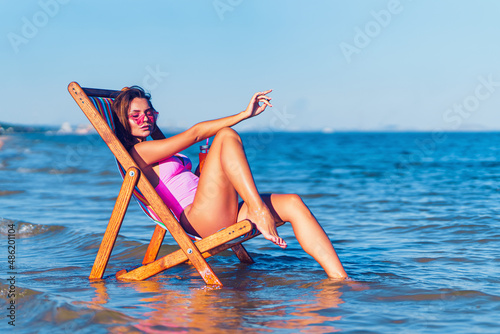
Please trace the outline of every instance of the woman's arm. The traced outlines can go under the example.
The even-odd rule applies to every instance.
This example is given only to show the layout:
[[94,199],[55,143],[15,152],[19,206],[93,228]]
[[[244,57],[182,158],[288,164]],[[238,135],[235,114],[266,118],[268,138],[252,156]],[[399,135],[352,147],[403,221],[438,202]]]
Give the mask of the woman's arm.
[[[172,156],[177,153],[204,139],[214,136],[219,130],[225,127],[231,127],[246,119],[253,117],[263,112],[267,106],[272,106],[269,101],[271,99],[265,95],[272,91],[270,90],[254,94],[247,107],[246,110],[234,115],[218,119],[201,122],[196,124],[187,130],[183,132],[168,138],[159,140],[146,141],[136,144],[130,151],[133,158],[141,165],[150,165],[157,162]],[[262,105],[258,104],[262,101]]]

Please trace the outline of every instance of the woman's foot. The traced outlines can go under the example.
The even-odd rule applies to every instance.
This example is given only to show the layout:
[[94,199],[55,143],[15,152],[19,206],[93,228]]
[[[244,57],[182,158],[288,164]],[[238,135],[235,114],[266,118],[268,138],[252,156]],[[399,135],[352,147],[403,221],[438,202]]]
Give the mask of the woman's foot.
[[248,214],[247,218],[254,224],[255,224],[260,233],[268,240],[269,240],[283,249],[287,247],[287,243],[279,236],[276,228],[275,221],[268,207],[263,203],[261,208],[248,208]]

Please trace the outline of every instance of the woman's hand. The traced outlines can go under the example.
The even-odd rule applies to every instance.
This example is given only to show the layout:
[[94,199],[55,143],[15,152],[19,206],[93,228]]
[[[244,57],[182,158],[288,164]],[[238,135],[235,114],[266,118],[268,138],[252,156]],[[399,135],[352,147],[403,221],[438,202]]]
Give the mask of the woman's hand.
[[[268,91],[259,92],[253,95],[245,111],[241,112],[244,114],[245,118],[250,118],[260,114],[261,113],[265,110],[267,106],[272,107],[271,103],[269,101],[272,99],[265,94],[267,94],[273,91],[271,90],[266,90]],[[258,103],[263,103],[261,104]]]

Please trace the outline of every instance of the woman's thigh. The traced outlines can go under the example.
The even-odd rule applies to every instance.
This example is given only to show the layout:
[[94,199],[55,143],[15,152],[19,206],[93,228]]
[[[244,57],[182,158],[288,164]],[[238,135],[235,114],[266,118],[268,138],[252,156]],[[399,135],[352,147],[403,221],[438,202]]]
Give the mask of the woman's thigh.
[[202,238],[213,233],[236,222],[238,210],[238,195],[233,186],[223,171],[221,161],[221,147],[223,136],[216,136],[206,159],[199,181],[197,190],[192,204],[184,209],[184,218],[181,220],[186,230],[194,229]]
[[223,189],[215,187],[206,189],[199,186],[194,200],[192,204],[186,207],[181,218],[181,222],[186,231],[205,237],[214,233],[223,228],[230,226],[236,222],[238,203],[238,197],[236,191],[229,189]]

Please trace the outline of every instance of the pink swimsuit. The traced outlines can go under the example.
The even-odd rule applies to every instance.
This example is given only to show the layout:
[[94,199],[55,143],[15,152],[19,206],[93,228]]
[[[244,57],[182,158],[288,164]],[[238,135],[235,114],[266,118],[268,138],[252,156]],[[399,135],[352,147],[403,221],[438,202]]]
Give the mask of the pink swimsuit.
[[180,216],[184,209],[193,202],[199,179],[196,175],[191,172],[192,163],[186,156],[179,154],[176,155],[159,162],[159,183],[155,189],[166,204],[172,211],[178,220],[180,220]]

